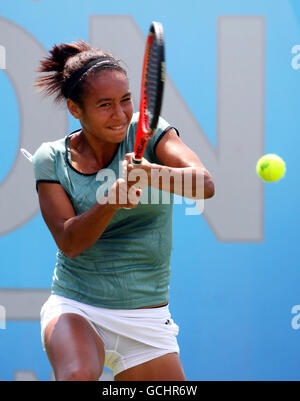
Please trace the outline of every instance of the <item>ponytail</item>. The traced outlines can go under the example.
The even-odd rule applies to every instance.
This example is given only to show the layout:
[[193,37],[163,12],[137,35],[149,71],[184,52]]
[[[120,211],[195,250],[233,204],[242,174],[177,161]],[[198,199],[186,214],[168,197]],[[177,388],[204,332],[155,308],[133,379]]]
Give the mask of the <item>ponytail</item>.
[[37,78],[35,86],[47,96],[55,94],[55,101],[58,102],[64,99],[70,98],[79,104],[81,103],[84,86],[86,79],[92,71],[96,72],[102,69],[115,69],[123,72],[127,75],[125,70],[120,66],[119,61],[114,58],[111,54],[107,53],[100,49],[94,49],[83,40],[69,44],[54,45],[49,52],[50,56],[46,57],[40,62],[39,73],[47,73]]

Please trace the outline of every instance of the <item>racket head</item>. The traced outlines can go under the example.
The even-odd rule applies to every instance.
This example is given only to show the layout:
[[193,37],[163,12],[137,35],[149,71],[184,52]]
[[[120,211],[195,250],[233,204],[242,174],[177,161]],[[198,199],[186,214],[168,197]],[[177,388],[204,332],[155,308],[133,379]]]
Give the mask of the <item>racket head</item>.
[[139,120],[137,130],[133,161],[136,163],[140,163],[146,146],[150,138],[155,132],[160,114],[162,105],[165,76],[165,53],[164,34],[162,24],[158,22],[152,22],[149,31],[147,39],[143,65],[141,89],[140,110]]
[[158,22],[152,22],[150,29],[150,36],[152,33],[152,40],[149,49],[148,61],[145,70],[145,83],[146,85],[145,96],[147,100],[146,108],[146,112],[149,118],[149,128],[151,132],[156,130],[159,116],[161,110],[165,77],[165,55],[164,36],[162,24]]

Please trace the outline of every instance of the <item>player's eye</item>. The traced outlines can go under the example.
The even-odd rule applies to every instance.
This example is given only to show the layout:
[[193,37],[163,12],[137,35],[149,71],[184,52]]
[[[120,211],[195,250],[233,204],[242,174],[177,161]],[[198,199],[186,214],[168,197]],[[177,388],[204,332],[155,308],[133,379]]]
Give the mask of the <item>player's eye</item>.
[[110,103],[103,103],[101,104],[97,107],[102,108],[109,107],[110,105]]

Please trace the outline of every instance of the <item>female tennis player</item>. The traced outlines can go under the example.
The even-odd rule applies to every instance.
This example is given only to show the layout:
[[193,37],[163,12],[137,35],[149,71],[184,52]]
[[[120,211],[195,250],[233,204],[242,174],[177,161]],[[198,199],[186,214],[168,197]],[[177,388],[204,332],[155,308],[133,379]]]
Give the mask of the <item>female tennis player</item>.
[[[70,112],[80,123],[81,129],[53,142],[43,143],[33,155],[34,172],[42,215],[58,247],[57,260],[53,277],[51,295],[41,309],[41,332],[43,345],[53,367],[56,380],[98,380],[105,366],[113,370],[115,380],[139,381],[144,380],[186,380],[179,356],[179,347],[177,341],[178,327],[171,318],[168,303],[169,297],[170,257],[172,242],[172,203],[176,177],[190,183],[190,196],[196,193],[197,177],[203,184],[203,192],[196,197],[211,198],[215,192],[212,177],[195,154],[180,140],[176,129],[160,118],[155,135],[149,141],[141,164],[136,166],[131,163],[138,117],[134,112],[127,74],[118,60],[104,51],[92,48],[84,41],[54,46],[47,57],[42,60],[36,85],[48,95],[55,94],[57,101],[65,101]],[[173,174],[173,179],[167,190],[171,193],[169,202],[151,202],[153,171],[163,171]],[[127,176],[138,167],[150,181],[137,187]],[[162,179],[156,182],[156,191],[166,190]],[[111,177],[115,177],[108,190],[99,196]],[[135,196],[127,196],[131,190]]]

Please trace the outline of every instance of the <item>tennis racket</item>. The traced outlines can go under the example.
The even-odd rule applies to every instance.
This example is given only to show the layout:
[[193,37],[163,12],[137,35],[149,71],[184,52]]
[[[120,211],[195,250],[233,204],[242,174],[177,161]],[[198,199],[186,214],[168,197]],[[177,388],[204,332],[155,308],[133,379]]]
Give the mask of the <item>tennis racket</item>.
[[139,111],[140,113],[137,128],[133,159],[132,160],[134,164],[139,164],[141,163],[146,146],[152,135],[155,133],[161,109],[165,77],[165,61],[164,40],[164,36],[162,24],[158,22],[152,22],[147,39],[144,57],[142,74],[140,108]]

